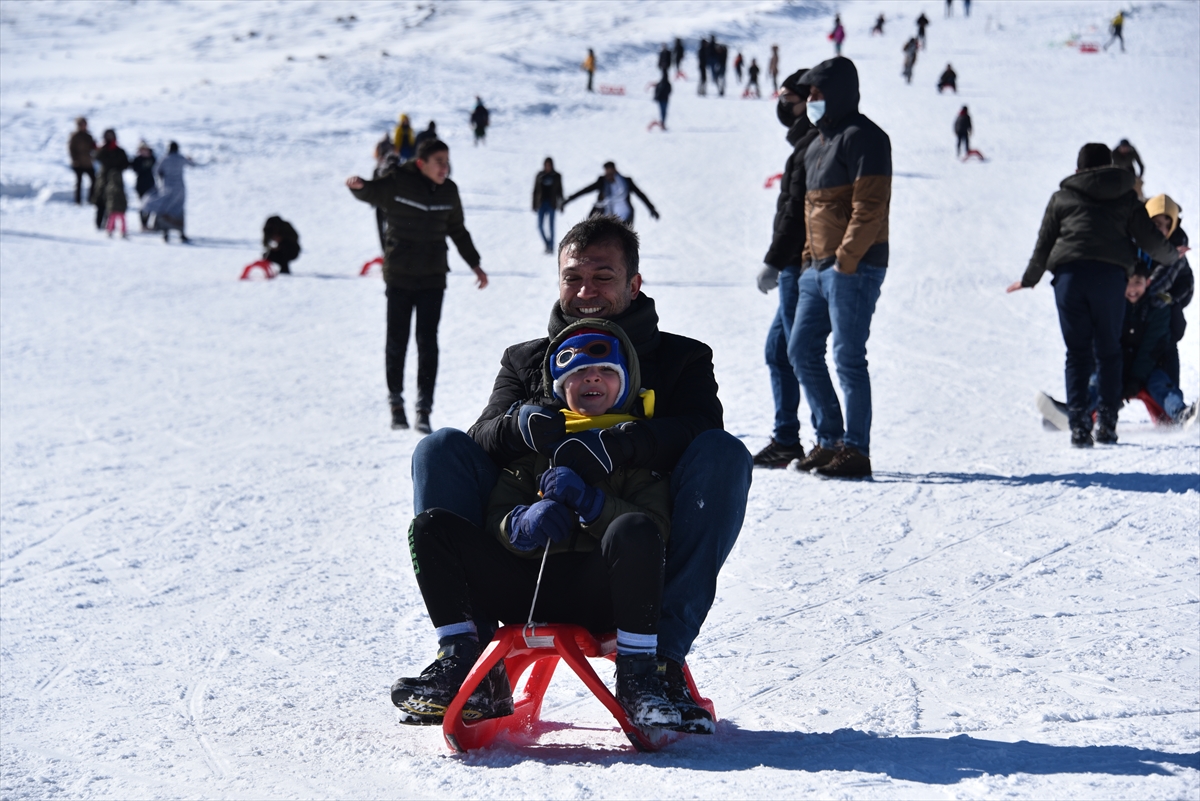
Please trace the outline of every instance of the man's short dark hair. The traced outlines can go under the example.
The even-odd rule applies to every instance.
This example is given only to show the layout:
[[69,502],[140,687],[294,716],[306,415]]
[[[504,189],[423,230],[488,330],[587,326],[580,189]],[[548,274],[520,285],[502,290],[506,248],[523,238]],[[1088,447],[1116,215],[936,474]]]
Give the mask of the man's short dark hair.
[[589,218],[575,225],[560,242],[558,254],[561,265],[561,254],[569,248],[579,253],[593,246],[611,244],[620,248],[625,266],[627,282],[639,273],[639,237],[625,222],[612,215],[597,215]]
[[615,170],[615,163],[611,161],[607,161],[609,162],[606,162],[602,165],[604,169],[608,169],[611,168]]
[[1077,168],[1082,170],[1112,165],[1112,155],[1108,146],[1102,143],[1087,143],[1080,149],[1077,160]]
[[446,143],[438,139],[429,139],[422,142],[418,147],[416,153],[416,158],[423,161],[427,161],[433,155],[439,152],[448,152],[449,148]]

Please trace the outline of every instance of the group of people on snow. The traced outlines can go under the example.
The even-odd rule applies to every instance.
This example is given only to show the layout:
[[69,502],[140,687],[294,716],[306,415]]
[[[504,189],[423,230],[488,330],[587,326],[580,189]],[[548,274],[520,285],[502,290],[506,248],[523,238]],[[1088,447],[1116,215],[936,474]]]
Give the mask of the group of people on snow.
[[195,162],[179,152],[179,145],[173,141],[169,142],[167,154],[160,160],[145,141],[140,142],[134,159],[130,160],[127,153],[118,143],[115,130],[110,128],[103,131],[101,142],[97,143],[89,131],[87,119],[79,116],[76,120],[76,129],[68,139],[68,151],[75,178],[74,203],[81,206],[83,177],[87,176],[90,183],[88,201],[96,207],[95,225],[111,237],[119,226],[121,238],[127,238],[128,233],[125,215],[128,209],[128,199],[124,178],[125,171],[132,169],[136,175],[135,190],[142,203],[139,213],[142,231],[161,230],[165,242],[169,241],[169,232],[177,229],[184,244],[190,241],[185,233],[186,186],[184,180],[184,169]]

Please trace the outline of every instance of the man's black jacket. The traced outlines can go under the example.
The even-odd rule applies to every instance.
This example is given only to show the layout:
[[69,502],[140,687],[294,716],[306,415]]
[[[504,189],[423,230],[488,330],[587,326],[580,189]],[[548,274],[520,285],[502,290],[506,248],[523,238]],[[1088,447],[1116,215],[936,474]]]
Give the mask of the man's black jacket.
[[805,164],[805,155],[809,146],[819,133],[806,117],[801,117],[788,129],[787,140],[793,147],[793,152],[788,156],[780,183],[780,188],[774,221],[772,242],[763,262],[778,269],[801,265],[806,239],[806,233],[804,216],[807,175]]
[[[695,437],[706,430],[723,428],[723,409],[718,397],[711,350],[705,343],[682,336],[659,331],[654,301],[644,294],[638,296],[627,310],[610,321],[621,326],[634,344],[641,366],[642,388],[655,391],[655,411],[653,419],[632,424],[628,430],[639,441],[635,452],[652,455],[644,463],[626,465],[670,471]],[[566,316],[556,301],[553,308],[546,337],[510,346],[505,350],[488,405],[468,433],[498,465],[504,466],[531,452],[506,416],[515,402],[549,403],[543,388],[543,363],[550,340],[579,317]]]

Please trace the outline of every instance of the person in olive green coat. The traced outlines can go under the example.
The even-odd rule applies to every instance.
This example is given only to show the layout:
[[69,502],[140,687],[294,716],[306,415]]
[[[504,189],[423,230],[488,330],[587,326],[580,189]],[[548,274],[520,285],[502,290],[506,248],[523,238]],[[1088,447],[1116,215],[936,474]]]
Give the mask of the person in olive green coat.
[[413,311],[416,310],[416,340],[418,356],[416,418],[415,429],[424,435],[432,431],[430,420],[438,362],[437,332],[448,271],[446,236],[450,237],[462,257],[475,273],[477,287],[486,288],[489,278],[480,266],[480,257],[465,226],[462,205],[457,186],[450,178],[449,146],[435,138],[421,143],[415,160],[388,171],[373,181],[354,176],[345,183],[355,197],[382,210],[386,216],[383,274],[387,286],[388,320],[385,360],[393,429],[408,429],[403,399],[404,365]]

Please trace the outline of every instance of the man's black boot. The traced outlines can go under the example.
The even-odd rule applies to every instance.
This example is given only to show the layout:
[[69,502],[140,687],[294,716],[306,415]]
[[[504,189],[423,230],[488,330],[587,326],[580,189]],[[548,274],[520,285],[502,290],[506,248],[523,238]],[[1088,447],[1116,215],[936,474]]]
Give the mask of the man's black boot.
[[681,664],[670,659],[664,659],[666,667],[665,684],[667,697],[680,713],[680,724],[673,730],[695,734],[712,734],[716,728],[712,715],[695,701],[688,688]]

